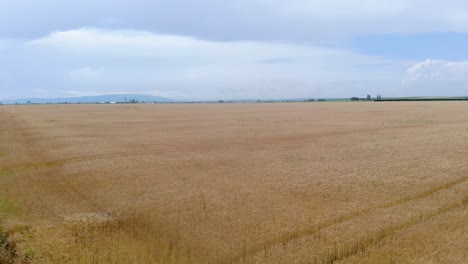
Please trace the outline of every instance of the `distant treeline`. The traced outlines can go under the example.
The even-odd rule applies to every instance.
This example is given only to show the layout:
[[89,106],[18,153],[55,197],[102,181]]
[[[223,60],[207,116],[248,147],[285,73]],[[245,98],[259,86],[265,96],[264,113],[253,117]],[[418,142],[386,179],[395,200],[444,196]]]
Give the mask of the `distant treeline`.
[[378,100],[374,100],[374,101],[379,102],[399,101],[468,101],[468,97],[461,97],[459,98],[386,98]]

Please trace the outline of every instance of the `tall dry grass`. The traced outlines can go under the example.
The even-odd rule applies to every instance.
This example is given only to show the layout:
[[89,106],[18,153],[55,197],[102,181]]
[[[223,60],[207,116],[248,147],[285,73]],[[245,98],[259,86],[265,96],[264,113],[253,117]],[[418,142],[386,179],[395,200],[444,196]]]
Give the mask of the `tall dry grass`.
[[[464,229],[459,220],[466,211],[466,195],[468,188],[468,174],[464,157],[467,137],[464,105],[457,103],[345,104],[209,105],[107,106],[37,106],[3,107],[0,111],[0,208],[3,229],[0,236],[0,258],[5,262],[30,263],[314,263],[356,262],[379,263],[400,261],[404,258],[408,261],[462,260],[467,237],[459,236],[460,243],[451,245],[452,254],[444,254],[442,244],[450,242],[450,235]],[[436,229],[441,239],[430,243],[420,252],[408,254],[415,244],[429,238],[423,232]],[[397,241],[407,243],[399,256]],[[437,224],[447,226],[447,235]],[[427,252],[435,252],[428,259]]]

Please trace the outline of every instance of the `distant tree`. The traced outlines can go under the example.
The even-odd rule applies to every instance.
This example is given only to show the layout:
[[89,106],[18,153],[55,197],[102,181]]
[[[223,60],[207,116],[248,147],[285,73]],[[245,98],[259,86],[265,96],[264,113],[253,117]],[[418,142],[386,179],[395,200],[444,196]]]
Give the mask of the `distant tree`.
[[351,101],[358,101],[361,100],[357,97],[353,97],[352,96]]

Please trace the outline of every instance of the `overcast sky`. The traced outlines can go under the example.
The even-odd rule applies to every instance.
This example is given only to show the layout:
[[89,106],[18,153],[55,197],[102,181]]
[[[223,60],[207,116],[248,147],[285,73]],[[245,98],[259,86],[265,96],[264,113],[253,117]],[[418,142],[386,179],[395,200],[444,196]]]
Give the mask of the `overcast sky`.
[[460,0],[431,1],[427,0],[348,0],[196,0],[93,0],[71,1],[0,0],[0,100],[29,97],[66,97],[112,93],[134,93],[149,94],[177,99],[251,99],[339,97],[364,96],[368,93],[386,96],[433,95],[468,95],[468,2]]

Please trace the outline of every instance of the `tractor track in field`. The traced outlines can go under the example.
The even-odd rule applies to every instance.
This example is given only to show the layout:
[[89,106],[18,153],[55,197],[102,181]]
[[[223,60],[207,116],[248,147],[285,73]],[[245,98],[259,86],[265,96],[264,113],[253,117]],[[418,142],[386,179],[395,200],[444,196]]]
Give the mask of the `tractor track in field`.
[[[316,234],[321,230],[360,217],[378,210],[387,209],[413,201],[431,196],[431,195],[468,181],[468,175],[454,180],[428,189],[428,190],[409,196],[394,200],[394,201],[367,209],[350,213],[318,224],[281,235],[265,241],[245,250],[238,255],[228,260],[229,263],[238,263],[261,252],[263,252],[278,245],[286,244],[301,238]],[[368,239],[379,241],[383,239],[383,238],[374,239],[372,236]],[[349,253],[343,254],[340,255],[349,255]],[[387,228],[383,229],[387,231]],[[358,251],[362,251],[360,248]]]
[[359,240],[340,247],[336,247],[329,251],[324,255],[313,261],[316,263],[323,263],[332,264],[338,261],[341,261],[356,255],[366,252],[369,247],[380,245],[384,240],[399,231],[414,226],[438,216],[444,214],[462,207],[464,204],[463,200],[448,204],[434,211],[415,217],[413,217],[408,220],[388,226],[373,234],[360,239]]

